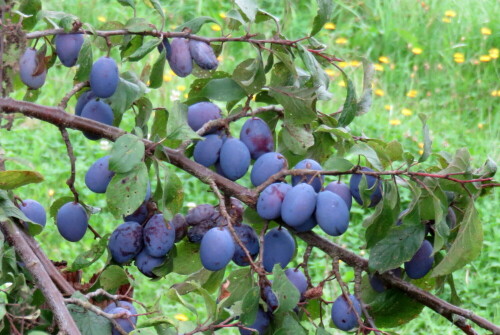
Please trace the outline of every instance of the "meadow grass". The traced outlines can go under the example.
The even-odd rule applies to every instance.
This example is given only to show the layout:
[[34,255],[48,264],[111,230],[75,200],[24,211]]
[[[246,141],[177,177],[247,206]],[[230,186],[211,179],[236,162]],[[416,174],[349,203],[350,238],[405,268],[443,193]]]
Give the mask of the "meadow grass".
[[[447,151],[452,153],[459,148],[468,147],[472,155],[474,166],[479,166],[488,156],[498,161],[500,157],[500,118],[499,113],[500,91],[498,51],[500,47],[500,28],[497,19],[500,15],[500,3],[494,0],[396,1],[338,1],[329,29],[323,29],[316,37],[329,48],[327,52],[345,60],[340,64],[360,88],[363,71],[359,61],[365,57],[376,64],[373,107],[369,113],[356,119],[350,126],[354,134],[364,134],[369,137],[400,141],[406,149],[417,155],[421,149],[422,135],[418,113],[428,114],[434,152]],[[57,128],[45,125],[36,120],[20,118],[11,132],[1,131],[0,144],[8,157],[22,157],[32,162],[29,166],[41,172],[46,177],[43,183],[20,188],[17,193],[23,198],[37,199],[48,208],[53,199],[70,194],[64,182],[69,176],[68,158]],[[480,199],[477,205],[484,227],[485,239],[481,256],[454,275],[463,306],[495,322],[500,323],[500,293],[498,289],[500,258],[498,223],[498,192],[492,192],[488,198]],[[82,2],[45,0],[44,9],[64,11],[78,15],[82,21],[97,27],[107,21],[123,21],[132,15],[132,11],[113,2],[93,1]],[[316,9],[314,3],[294,0],[284,2],[258,1],[259,6],[282,20],[284,35],[291,39],[303,37],[309,32]],[[105,198],[86,190],[83,180],[84,173],[90,164],[107,153],[111,145],[108,141],[90,142],[77,132],[70,130],[70,135],[77,157],[77,187],[86,203],[105,208]],[[165,29],[170,30],[185,21],[203,15],[214,17],[224,28],[224,14],[233,7],[232,2],[191,1],[162,2],[167,18]],[[53,221],[49,220],[47,227],[38,239],[51,259],[71,261],[81,251],[87,249],[93,240],[90,233],[76,246],[60,239]],[[55,106],[72,84],[73,71],[58,65],[51,70],[38,103]],[[448,322],[425,308],[419,317],[396,331],[402,334],[453,334],[457,332]],[[155,106],[171,107],[174,99],[183,99],[193,78],[178,78],[166,69],[163,87],[149,94]],[[156,282],[145,280],[134,268],[129,267],[137,282],[136,298],[150,303],[183,277],[171,275]],[[334,241],[362,254],[363,233],[361,222],[369,212],[353,206],[350,231]],[[185,203],[215,203],[215,199],[206,186],[180,172],[185,185]],[[241,61],[255,54],[255,49],[239,44],[229,44],[224,47],[220,68],[229,72]],[[329,113],[336,111],[343,102],[345,91],[339,72],[330,67],[332,101],[318,103],[319,110]],[[109,233],[120,223],[105,211],[92,217],[91,224],[102,233]],[[184,314],[190,321],[180,323],[188,329],[196,317],[186,309],[162,300],[162,308],[167,315]],[[314,251],[311,266],[316,282],[324,276],[325,258],[320,252]],[[151,18],[156,25],[160,23],[154,11],[138,1],[138,16]],[[206,36],[217,36],[221,33],[218,25],[206,24],[199,34]],[[327,286],[325,297],[332,301],[339,293],[338,285],[332,283]],[[144,62],[123,66],[140,72]],[[203,310],[203,300],[189,297],[199,310]],[[347,279],[352,275],[352,271],[343,265],[342,272]],[[254,27],[260,31],[272,31],[272,24],[266,23],[264,28]],[[105,264],[102,259],[90,269],[97,270]],[[18,163],[8,161],[7,168],[21,167]],[[449,298],[449,290],[445,290],[439,297]],[[13,95],[19,98],[25,94],[23,89]],[[46,29],[46,25],[40,22],[38,29]],[[95,50],[94,59],[102,54]],[[157,55],[153,55],[145,60],[152,61]],[[130,124],[130,117],[124,123]],[[69,105],[74,106],[74,98]]]

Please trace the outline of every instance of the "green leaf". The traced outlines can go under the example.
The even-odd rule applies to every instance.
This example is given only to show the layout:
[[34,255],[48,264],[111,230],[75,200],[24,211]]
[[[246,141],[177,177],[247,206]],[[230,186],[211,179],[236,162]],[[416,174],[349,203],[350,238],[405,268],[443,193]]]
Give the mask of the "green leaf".
[[38,21],[37,18],[37,13],[42,9],[42,5],[41,0],[22,0],[19,6],[19,11],[26,15],[31,15],[31,16],[23,19],[22,24],[24,30],[29,31],[35,26]]
[[172,288],[167,291],[166,295],[169,299],[179,303],[181,304],[188,309],[194,314],[198,316],[198,312],[196,308],[185,300],[175,289]]
[[135,11],[135,1],[133,0],[117,0],[119,4],[121,4],[123,6],[128,6],[134,9]]
[[141,59],[148,54],[153,50],[161,43],[161,39],[157,38],[153,38],[148,40],[144,43],[128,57],[129,62],[130,61],[137,61]]
[[431,153],[432,140],[430,138],[430,133],[429,128],[427,125],[427,121],[428,117],[426,114],[420,113],[419,112],[419,117],[422,123],[423,128],[422,129],[423,137],[423,141],[424,145],[423,152],[420,158],[419,157],[419,162],[423,162],[427,160]]
[[50,217],[51,217],[55,218],[60,207],[69,202],[75,201],[73,196],[63,196],[65,197],[61,197],[55,200],[50,207],[49,212]]
[[318,327],[316,330],[316,331],[315,335],[329,335],[329,333],[323,328]]
[[99,260],[102,255],[107,248],[109,233],[93,243],[90,249],[83,252],[78,255],[69,267],[65,270],[69,272],[73,272],[87,267]]
[[364,73],[363,80],[363,89],[362,94],[357,104],[357,108],[356,115],[359,116],[367,113],[371,107],[372,103],[373,95],[372,93],[373,89],[373,83],[375,72],[373,63],[364,58],[362,59],[363,65],[363,69]]
[[82,82],[88,80],[90,75],[91,70],[93,63],[93,58],[92,47],[90,38],[85,38],[81,49],[78,56],[77,65],[77,69],[76,73],[74,77],[74,81],[78,82]]
[[[152,114],[153,110],[153,106],[151,101],[146,97],[142,97],[133,103],[137,108],[138,111],[136,115],[135,121],[136,127],[138,127],[147,135],[148,126],[148,122]],[[144,137],[143,135],[138,137]]]
[[357,111],[357,100],[355,88],[353,83],[347,76],[344,71],[341,70],[343,76],[343,80],[346,85],[347,89],[347,94],[339,120],[339,126],[344,127],[350,124],[354,119],[356,115]]
[[126,72],[121,75],[118,86],[115,92],[110,98],[106,99],[108,103],[112,108],[115,115],[115,119],[121,118],[121,115],[129,108],[135,100],[139,99],[145,92],[147,88],[146,85],[137,78],[136,75],[130,72]]
[[258,57],[245,60],[238,65],[233,72],[232,79],[238,83],[249,95],[254,94],[260,91],[265,84],[266,80],[262,59],[259,52]]
[[229,274],[226,280],[229,282],[229,286],[227,288],[227,292],[229,295],[219,302],[219,309],[232,306],[235,302],[240,301],[243,299],[249,287],[254,286],[251,271],[249,268],[242,268],[234,271]]
[[273,269],[273,278],[272,289],[276,295],[278,302],[279,306],[275,313],[280,313],[289,311],[296,307],[300,299],[300,293],[296,287],[289,281],[285,273],[279,264],[276,264]]
[[194,132],[187,122],[187,114],[188,106],[177,101],[176,101],[168,116],[168,121],[166,129],[168,139],[176,139],[181,141],[191,139],[202,139],[199,135]]
[[208,82],[203,88],[200,93],[200,95],[212,100],[231,102],[234,101],[238,101],[245,97],[246,95],[245,91],[240,87],[237,82],[230,78],[223,78],[219,79],[213,79]]
[[142,18],[131,18],[126,24],[124,28],[125,29],[132,33],[140,33],[154,30],[154,26],[147,21],[146,19]]
[[[107,52],[109,48],[107,42],[110,42],[112,48],[123,44],[124,36],[122,35],[116,35],[114,36],[109,36],[108,39],[101,38],[97,38],[93,35],[93,42],[95,46],[103,52]],[[118,30],[125,29],[125,25],[123,23],[116,21],[107,21],[98,27],[98,30],[108,31],[111,30]]]
[[280,105],[284,107],[285,120],[292,124],[309,124],[316,119],[316,114],[314,107],[316,99],[315,96],[315,89],[307,88],[299,88],[288,86],[282,87],[270,87],[269,95],[276,99]]
[[461,268],[476,258],[480,253],[483,242],[483,231],[481,223],[479,219],[478,214],[473,201],[470,201],[465,211],[463,219],[460,225],[458,234],[443,260],[435,267],[432,273],[433,277],[449,274]]
[[165,14],[159,0],[149,0],[153,6],[153,7],[160,16],[162,19],[162,23],[160,31],[163,30],[165,22]]
[[40,173],[35,171],[19,170],[10,170],[6,171],[0,171],[0,189],[11,190],[28,184],[35,183],[39,183],[43,181],[44,177]]
[[257,3],[253,0],[235,0],[236,5],[240,8],[243,13],[248,19],[249,21],[253,22],[255,19],[258,10]]
[[254,286],[248,290],[243,299],[242,304],[242,313],[240,317],[240,322],[247,325],[251,325],[255,321],[257,314],[259,306],[260,296],[260,286]]
[[168,111],[163,108],[159,108],[161,109],[156,109],[154,115],[153,123],[151,127],[151,139],[154,141],[158,141],[166,138],[166,127],[169,116]]
[[115,217],[120,217],[124,215],[129,215],[135,211],[142,203],[145,199],[148,180],[148,172],[145,164],[141,163],[132,170],[126,173],[116,173],[113,177],[106,191],[106,196],[108,208]]
[[69,14],[69,15],[64,16],[59,22],[59,26],[64,29],[65,32],[67,33],[71,32],[74,28],[75,23],[80,21],[79,20],[78,17]]
[[107,335],[111,334],[112,330],[112,326],[109,320],[90,311],[80,306],[72,304],[68,304],[67,307],[70,313],[82,335]]
[[201,16],[203,17],[198,17],[184,23],[174,29],[174,31],[181,32],[186,28],[190,30],[192,34],[197,34],[203,25],[210,22],[214,23],[219,24],[214,18],[206,16]]
[[174,169],[165,168],[164,173],[163,190],[161,200],[158,204],[162,210],[168,209],[172,215],[172,216],[179,212],[182,209],[184,196],[184,187],[183,183],[177,174],[172,170]]
[[310,147],[314,146],[314,137],[311,131],[303,126],[294,125],[289,123],[285,121],[282,126],[282,134],[283,144],[293,153],[297,155],[304,155]]
[[166,61],[166,52],[164,48],[153,65],[149,79],[149,87],[152,88],[158,88],[162,86],[164,69]]
[[110,154],[111,156],[109,160],[109,169],[118,173],[126,173],[134,169],[137,165],[141,163],[144,157],[145,151],[145,146],[141,139],[134,135],[130,134],[124,134],[118,138],[114,144]]
[[309,51],[303,46],[300,44],[298,49],[301,57],[307,69],[311,75],[313,83],[316,89],[317,97],[320,100],[329,100],[332,98],[332,94],[328,90],[329,83],[330,79],[324,70],[322,65],[317,61],[313,54]]
[[102,288],[109,292],[115,291],[117,289],[122,285],[129,283],[129,279],[124,269],[117,265],[110,265],[102,272],[99,278],[99,281]]
[[365,143],[358,143],[354,145],[350,149],[349,153],[353,155],[361,155],[365,157],[377,170],[383,170],[383,167],[381,163],[375,150]]
[[172,255],[173,263],[173,272],[183,275],[189,275],[201,269],[202,267],[201,261],[199,255],[199,251],[200,245],[195,243],[190,243],[184,239],[184,240],[176,244],[176,254]]
[[342,172],[347,171],[353,168],[354,164],[347,160],[343,158],[332,155],[323,164],[324,171],[325,170],[329,170]]
[[330,21],[334,6],[333,1],[331,0],[317,0],[318,8],[317,14],[315,18],[314,19],[312,29],[310,35],[311,36],[313,36],[319,32],[322,28],[326,22]]
[[34,236],[38,234],[43,230],[43,226],[33,222],[25,216],[23,212],[17,207],[15,205],[10,199],[7,192],[3,190],[0,190],[0,221],[6,221],[12,218],[16,218],[25,222],[28,226],[28,230],[30,234]]
[[307,333],[300,323],[292,313],[294,312],[290,312],[285,315],[281,322],[278,329],[274,334],[275,335],[306,335]]

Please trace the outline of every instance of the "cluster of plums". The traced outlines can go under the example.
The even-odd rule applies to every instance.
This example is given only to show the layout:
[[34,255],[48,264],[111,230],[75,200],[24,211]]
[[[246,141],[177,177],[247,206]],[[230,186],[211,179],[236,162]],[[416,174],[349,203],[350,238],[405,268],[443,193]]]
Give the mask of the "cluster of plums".
[[[123,314],[123,316],[115,319],[115,320],[125,332],[129,333],[133,331],[137,323],[138,316],[136,315],[138,314],[133,304],[127,301],[121,300],[120,301],[112,302],[103,310],[105,313],[112,314]],[[118,335],[120,334],[117,329],[113,327],[112,335]]]

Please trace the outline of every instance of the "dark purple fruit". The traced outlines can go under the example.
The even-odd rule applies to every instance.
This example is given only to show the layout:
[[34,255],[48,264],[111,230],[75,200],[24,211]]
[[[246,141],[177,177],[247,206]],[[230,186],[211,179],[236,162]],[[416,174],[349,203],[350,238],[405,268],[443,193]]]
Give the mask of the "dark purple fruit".
[[[297,176],[292,176],[292,185],[294,186],[300,183],[306,183],[311,185],[317,193],[321,190],[324,179],[324,176],[320,176],[314,177],[311,175],[299,175]],[[307,169],[319,171],[322,171],[322,168],[320,164],[314,160],[310,159],[304,159],[295,165],[294,169]]]
[[349,223],[349,210],[346,204],[341,197],[336,194],[329,191],[323,191],[318,194],[316,205],[315,217],[318,224],[322,229],[326,233],[332,236],[340,236],[347,230]]
[[266,187],[260,194],[257,203],[257,212],[259,216],[267,220],[271,220],[279,218],[281,215],[281,211],[283,200],[287,192],[292,189],[291,185],[284,183],[275,183]]
[[175,229],[172,224],[164,219],[163,214],[156,214],[150,218],[144,228],[143,234],[144,242],[145,249],[147,249],[149,255],[156,257],[161,257],[166,255],[174,245],[175,237]]
[[188,114],[187,116],[188,124],[194,131],[198,131],[203,125],[209,121],[221,118],[221,111],[218,106],[210,102],[199,102],[192,105],[188,107]]
[[251,172],[251,181],[254,186],[258,186],[265,182],[269,177],[287,167],[287,162],[286,158],[282,155],[276,152],[269,152],[260,156],[255,162]]
[[87,90],[79,96],[75,109],[75,115],[80,116],[83,110],[83,109],[88,102],[96,98],[96,97],[91,90]]
[[413,257],[410,261],[404,263],[405,271],[408,276],[413,279],[418,279],[424,277],[432,268],[434,260],[434,256],[432,255],[433,249],[432,244],[428,240],[424,240],[421,246]]
[[336,327],[344,331],[348,331],[358,326],[358,320],[356,315],[361,316],[361,306],[358,300],[354,295],[350,295],[349,300],[353,303],[354,311],[345,296],[341,294],[335,301],[332,306],[332,320]]
[[208,167],[215,164],[219,159],[220,152],[223,142],[219,135],[215,134],[204,136],[204,140],[198,141],[195,146],[193,157],[196,162],[206,167]]
[[274,150],[274,142],[271,130],[265,121],[257,117],[252,117],[245,122],[241,130],[240,135],[240,140],[247,146],[253,160],[254,159],[258,159],[261,155]]
[[134,315],[139,313],[137,313],[137,311],[131,302],[120,300],[121,301],[117,301],[117,303],[113,302],[110,303],[103,311],[107,313],[110,313],[110,311],[118,307],[128,310],[133,316],[130,317],[130,319],[134,325],[137,323],[137,319],[138,317]]
[[88,225],[88,219],[87,214],[83,206],[78,203],[68,202],[59,209],[56,216],[56,222],[58,230],[62,237],[71,242],[76,242],[82,239],[87,229]]
[[75,65],[78,59],[79,53],[84,41],[83,34],[59,34],[55,36],[56,53],[62,64],[67,67],[71,67]]
[[188,229],[188,225],[186,221],[184,216],[181,214],[176,214],[172,220],[171,222],[173,225],[175,229],[175,239],[174,243],[176,243],[183,239],[187,235]]
[[325,188],[326,191],[330,191],[336,194],[342,198],[346,204],[349,210],[351,209],[352,205],[352,197],[351,192],[349,186],[342,182],[330,182]]
[[[135,323],[133,322],[133,318],[131,315],[132,313],[127,309],[121,307],[117,307],[115,308],[110,310],[109,313],[111,314],[115,314],[124,313],[124,316],[116,319],[115,320],[125,332],[129,333],[133,331],[135,328]],[[121,334],[117,329],[113,327],[112,334],[113,335],[119,335]]]
[[221,169],[226,177],[227,178],[234,181],[244,176],[248,169],[250,165],[250,154],[246,146],[240,140],[233,138],[229,138],[223,143],[220,153],[220,158],[219,160]]
[[[369,280],[370,284],[373,289],[374,290],[379,293],[384,292],[387,288],[386,284],[381,280],[379,275],[376,273],[374,274],[369,276]],[[389,270],[388,272],[400,278],[402,278],[402,269],[400,268],[395,268],[397,269]]]
[[227,228],[216,227],[209,230],[203,237],[200,248],[200,256],[202,264],[207,270],[216,271],[223,269],[231,260],[235,251],[235,245],[231,234]]
[[188,225],[193,226],[197,225],[202,222],[207,221],[211,221],[216,212],[214,206],[213,206],[209,204],[201,204],[189,210],[185,218]]
[[207,43],[201,41],[190,39],[189,42],[189,47],[191,56],[195,63],[201,68],[205,70],[215,70],[218,66],[218,61],[216,56],[211,46]]
[[[86,104],[82,111],[81,117],[87,118],[107,125],[112,125],[114,120],[113,112],[110,106],[102,101],[92,100]],[[93,133],[83,132],[84,136],[92,140],[97,140],[102,137]]]
[[456,226],[457,219],[456,215],[454,211],[450,206],[448,209],[448,212],[445,219],[446,219],[446,222],[451,230],[455,228]]
[[315,218],[315,214],[314,214],[303,223],[298,226],[293,227],[294,231],[299,232],[307,232],[312,230],[317,224],[317,222]]
[[263,292],[266,303],[270,311],[273,311],[277,309],[279,305],[277,296],[276,295],[272,290],[271,286],[268,285],[263,288]]
[[107,57],[101,57],[93,64],[90,75],[90,85],[91,89],[95,95],[100,98],[107,98],[112,96],[116,90],[118,86],[119,81],[119,77],[118,68],[116,63],[113,58]]
[[141,225],[136,222],[129,221],[131,222],[125,222],[119,225],[113,232],[108,242],[108,248],[114,261],[120,264],[126,263],[133,259],[143,248],[143,229]]
[[297,269],[287,269],[286,271],[285,269],[285,274],[290,282],[295,286],[301,295],[304,294],[308,287],[307,280],[306,276],[304,274],[301,270]]
[[[367,185],[367,189],[370,189],[370,203],[368,207],[374,207],[379,203],[382,198],[382,182],[377,178],[373,176],[365,175]],[[350,181],[350,189],[352,196],[356,201],[359,204],[363,206],[363,202],[362,198],[360,194],[359,185],[363,177],[363,174],[352,174]],[[373,172],[373,170],[366,167],[362,167],[360,171],[366,171]]]
[[191,73],[193,68],[192,59],[189,48],[189,40],[184,38],[173,38],[170,44],[171,50],[170,54],[167,53],[167,59],[172,70],[177,76],[182,77],[186,77]]
[[[253,260],[258,256],[260,248],[259,243],[259,237],[253,228],[245,224],[241,224],[243,225],[234,226],[235,231],[237,235],[241,241],[245,246]],[[233,262],[240,266],[248,266],[250,263],[243,249],[235,242],[235,250],[234,254],[232,258]]]
[[285,268],[291,260],[295,252],[295,242],[293,238],[284,227],[271,229],[267,232],[264,238],[264,244],[263,263],[264,269],[268,272],[272,272],[275,264],[280,264],[282,268]]
[[135,258],[135,264],[141,273],[150,278],[157,278],[157,276],[153,273],[153,269],[161,265],[165,261],[166,257],[154,257],[148,254],[148,253],[145,247]]
[[[46,223],[46,212],[43,206],[38,202],[31,199],[27,199],[22,201],[19,208],[24,214],[27,218],[36,223],[44,227],[45,227]],[[25,224],[26,229],[28,224]]]
[[46,77],[47,72],[46,68],[44,64],[39,64],[39,60],[37,56],[37,51],[32,48],[27,48],[21,57],[19,63],[20,76],[23,83],[32,89],[36,89],[40,88],[44,84]]
[[[256,320],[251,325],[245,326],[248,328],[255,329],[259,335],[264,335],[268,328],[269,328],[270,322],[270,318],[269,314],[265,312],[259,307],[257,314]],[[255,333],[249,330],[240,328],[239,330],[240,334],[241,335],[248,335],[255,334]]]
[[144,222],[147,218],[149,213],[148,210],[148,205],[147,201],[144,201],[133,213],[129,215],[124,217],[124,221],[131,221],[136,222],[140,224],[144,223]]
[[169,42],[168,38],[164,37],[166,38],[163,38],[162,43],[157,46],[158,50],[160,53],[164,50],[162,49],[166,49],[166,58],[167,60],[170,56],[171,58],[171,46]]
[[94,162],[88,170],[85,176],[85,183],[88,188],[92,191],[96,193],[105,193],[108,185],[115,173],[109,169],[109,161],[110,155],[101,158]]
[[287,192],[284,198],[281,208],[281,218],[289,225],[293,227],[298,226],[302,224],[311,217],[315,210],[317,194],[311,185],[303,183],[300,183]]

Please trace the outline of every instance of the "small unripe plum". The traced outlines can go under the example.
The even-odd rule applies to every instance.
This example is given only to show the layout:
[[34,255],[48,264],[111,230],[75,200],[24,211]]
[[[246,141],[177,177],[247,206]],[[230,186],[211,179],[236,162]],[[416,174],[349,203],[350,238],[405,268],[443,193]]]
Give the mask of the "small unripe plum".
[[[35,200],[27,199],[22,201],[19,208],[24,214],[27,218],[36,223],[41,225],[41,226],[45,227],[46,223],[46,212],[44,208],[40,203]],[[28,224],[25,224],[26,229]]]
[[298,226],[302,224],[311,217],[315,210],[317,194],[311,185],[303,183],[300,183],[287,192],[283,200],[281,208],[281,217],[287,224],[293,227]]
[[[299,175],[297,176],[292,176],[292,185],[294,186],[300,183],[306,183],[311,185],[317,193],[321,190],[324,179],[324,176],[320,176],[314,177],[311,175]],[[322,171],[322,167],[319,163],[312,159],[304,159],[295,165],[294,169],[308,169],[313,170]]]
[[203,237],[200,248],[200,256],[202,264],[207,270],[216,271],[223,269],[231,260],[235,251],[235,244],[229,230],[225,228],[216,227],[209,230]]
[[40,88],[44,84],[46,77],[47,72],[46,68],[44,64],[39,64],[39,59],[37,56],[37,51],[32,48],[27,48],[21,57],[19,63],[20,76],[23,83],[32,89],[36,89]]
[[260,118],[256,117],[252,117],[245,122],[241,129],[240,134],[240,139],[248,148],[250,152],[252,159],[258,159],[262,155],[266,153],[274,150],[274,142],[271,130],[265,121]]
[[194,131],[198,131],[203,125],[209,121],[221,118],[221,111],[218,106],[210,102],[202,101],[189,106],[187,118],[188,124]]
[[302,271],[298,269],[287,269],[286,271],[285,269],[285,274],[290,282],[295,286],[301,295],[305,293],[307,289],[308,286],[306,277]]
[[271,220],[279,218],[281,215],[281,211],[283,200],[287,192],[292,189],[291,185],[284,183],[275,183],[266,187],[260,194],[257,203],[257,212],[259,216],[267,220]]
[[[113,112],[110,106],[102,101],[92,100],[87,103],[83,109],[81,116],[82,117],[90,119],[107,125],[112,125],[114,120]],[[101,138],[101,136],[92,133],[84,132],[84,136],[92,140],[97,140]]]
[[225,141],[221,148],[219,161],[220,165],[225,177],[229,179],[234,181],[244,176],[248,169],[250,165],[250,154],[246,146],[239,140],[235,138],[230,138]]
[[102,98],[107,98],[112,96],[116,90],[118,86],[119,81],[119,77],[118,68],[116,63],[113,58],[107,57],[101,57],[93,64],[90,75],[90,85],[91,89],[96,96]]
[[192,59],[189,47],[189,40],[184,38],[173,38],[170,44],[171,48],[171,51],[167,58],[169,63],[170,67],[175,74],[180,77],[186,77],[191,73],[193,68]]
[[118,226],[113,232],[108,242],[108,248],[114,261],[120,264],[126,263],[133,259],[143,248],[143,229],[141,225],[136,222],[129,221],[131,222],[125,222]]
[[204,136],[204,140],[198,141],[195,146],[193,157],[196,162],[206,167],[208,167],[215,164],[219,159],[220,152],[223,142],[219,135],[215,134],[209,134],[211,135]]
[[349,223],[349,210],[346,204],[341,197],[334,193],[329,191],[323,191],[318,194],[316,205],[315,217],[318,224],[326,233],[332,236],[340,236],[347,230]]
[[[259,243],[259,238],[257,234],[253,228],[245,224],[234,226],[236,234],[245,246],[254,261],[259,253],[260,248]],[[250,264],[245,252],[240,246],[240,245],[235,242],[235,251],[232,259],[234,263],[240,266],[246,266]]]
[[77,61],[80,50],[83,44],[84,40],[83,34],[59,34],[55,36],[56,53],[62,64],[67,67],[71,67],[75,65]]
[[161,257],[166,255],[174,245],[175,237],[175,229],[172,224],[164,219],[163,214],[156,214],[150,218],[144,228],[143,234],[144,242],[145,247],[150,255],[156,257]]
[[96,193],[105,193],[108,186],[111,180],[115,173],[109,169],[109,161],[110,155],[101,158],[94,162],[88,170],[85,176],[85,183],[88,188],[92,191]]
[[218,61],[216,56],[211,46],[207,43],[201,41],[190,39],[189,42],[189,47],[191,56],[195,63],[201,68],[205,70],[215,70],[218,66]]
[[432,255],[433,249],[432,244],[428,240],[424,240],[421,246],[415,254],[410,261],[404,263],[405,271],[408,276],[413,279],[418,279],[423,277],[431,270],[434,260],[434,256]]
[[358,326],[358,320],[356,315],[361,315],[361,306],[358,300],[354,295],[350,295],[349,299],[352,303],[354,310],[351,307],[348,301],[344,295],[340,295],[335,301],[332,306],[332,320],[336,327],[342,330],[347,331],[352,329]]
[[[255,329],[258,333],[260,335],[264,335],[265,333],[269,327],[271,319],[270,318],[269,313],[264,312],[262,308],[259,307],[258,310],[256,319],[252,324],[247,326],[247,328]],[[239,328],[240,335],[248,335],[255,334],[255,333],[249,330],[245,329]]]
[[287,161],[285,157],[279,153],[275,152],[269,152],[260,156],[255,162],[251,172],[251,181],[254,186],[258,186],[265,182],[269,177],[287,167]]
[[325,188],[325,190],[330,191],[336,194],[342,198],[346,204],[349,210],[351,209],[352,205],[352,197],[350,189],[345,183],[341,182],[330,182]]
[[275,264],[280,264],[282,268],[285,268],[291,260],[295,252],[296,245],[293,238],[286,228],[280,227],[282,228],[274,228],[268,231],[264,237],[264,246],[263,263],[264,269],[268,272],[272,272]]
[[71,242],[76,242],[82,239],[87,229],[88,225],[88,219],[87,214],[83,206],[78,203],[68,202],[61,207],[58,211],[56,217],[56,222],[58,230],[62,237]]
[[[365,175],[363,176],[366,178],[367,188],[371,190],[370,199],[370,205],[367,207],[374,207],[379,203],[382,198],[382,182],[377,178],[373,176]],[[363,175],[361,174],[352,174],[350,181],[350,188],[352,196],[356,201],[359,204],[363,206],[363,202],[362,198],[360,194],[359,185],[362,179]],[[373,172],[373,170],[366,167],[362,167],[361,171]]]
[[[133,331],[135,328],[135,322],[133,322],[133,318],[131,315],[132,313],[127,309],[121,307],[117,307],[115,308],[110,310],[109,313],[111,314],[115,314],[124,313],[125,316],[120,318],[115,319],[115,320],[125,332],[129,333]],[[117,329],[113,327],[112,335],[120,335],[120,333]]]
[[157,276],[153,273],[153,269],[161,265],[166,259],[166,257],[154,257],[148,254],[147,250],[145,247],[135,258],[135,264],[139,271],[146,276],[150,278],[157,278]]
[[137,311],[131,302],[130,302],[122,300],[116,302],[111,302],[103,311],[107,313],[110,313],[110,311],[118,307],[121,308],[128,310],[132,315],[130,319],[134,325],[137,323],[137,319],[138,317],[134,315],[139,313],[137,313]]
[[75,109],[75,115],[80,116],[84,108],[88,102],[96,98],[96,97],[91,90],[87,90],[78,97],[77,103]]

